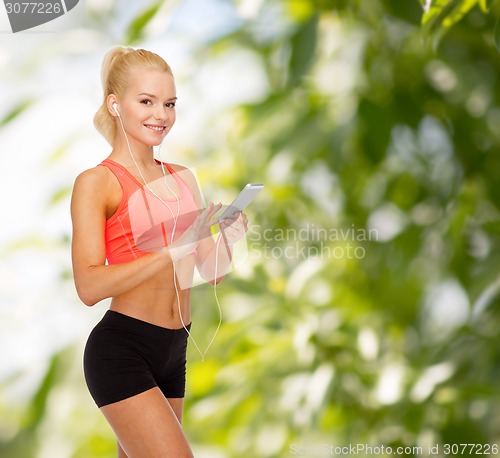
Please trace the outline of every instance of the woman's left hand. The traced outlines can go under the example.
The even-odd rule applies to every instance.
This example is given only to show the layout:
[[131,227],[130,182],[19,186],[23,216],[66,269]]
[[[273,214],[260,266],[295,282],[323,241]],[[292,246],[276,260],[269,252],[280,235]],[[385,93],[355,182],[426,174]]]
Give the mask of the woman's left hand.
[[245,234],[248,230],[248,219],[245,213],[241,212],[236,212],[232,218],[226,218],[222,220],[219,224],[220,230],[225,240],[228,245],[234,245],[238,241],[243,238]]

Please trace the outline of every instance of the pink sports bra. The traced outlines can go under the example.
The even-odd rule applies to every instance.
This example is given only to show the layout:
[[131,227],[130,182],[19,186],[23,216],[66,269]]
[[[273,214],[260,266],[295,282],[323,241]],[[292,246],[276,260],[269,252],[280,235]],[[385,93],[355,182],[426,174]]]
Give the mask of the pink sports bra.
[[145,255],[150,252],[157,251],[171,243],[171,237],[174,226],[175,217],[179,214],[175,226],[174,241],[194,222],[199,212],[190,189],[186,184],[168,164],[164,164],[177,183],[179,190],[179,212],[176,199],[160,199],[147,188],[140,183],[126,168],[110,159],[106,159],[99,165],[109,168],[119,181],[123,192],[121,201],[115,213],[106,221],[105,234],[106,257],[109,264],[116,264],[130,261]]

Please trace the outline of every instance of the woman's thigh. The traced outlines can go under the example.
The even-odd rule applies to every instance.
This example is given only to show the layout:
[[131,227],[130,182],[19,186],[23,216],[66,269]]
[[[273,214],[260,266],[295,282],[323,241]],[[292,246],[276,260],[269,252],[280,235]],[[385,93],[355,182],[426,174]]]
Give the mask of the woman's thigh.
[[184,398],[167,398],[168,401],[177,418],[180,424],[182,422],[183,408]]
[[[184,398],[167,398],[167,399],[179,422],[182,423],[183,407],[184,402]],[[118,458],[128,458],[125,452],[117,440]]]
[[121,446],[118,440],[117,442],[118,458],[128,458],[128,457]]
[[182,429],[178,418],[169,402],[157,387],[118,402],[101,407],[101,410],[114,431],[116,436],[128,458],[168,458],[172,457],[179,458],[191,458],[193,455]]

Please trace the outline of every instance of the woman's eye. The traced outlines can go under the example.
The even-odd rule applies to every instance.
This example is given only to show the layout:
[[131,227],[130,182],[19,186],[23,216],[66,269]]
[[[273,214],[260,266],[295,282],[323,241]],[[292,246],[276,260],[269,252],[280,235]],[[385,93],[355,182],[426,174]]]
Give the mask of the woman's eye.
[[171,103],[167,103],[165,106],[168,108],[175,108],[176,104],[173,102]]
[[146,105],[151,105],[152,103],[150,99],[145,99],[140,102]]

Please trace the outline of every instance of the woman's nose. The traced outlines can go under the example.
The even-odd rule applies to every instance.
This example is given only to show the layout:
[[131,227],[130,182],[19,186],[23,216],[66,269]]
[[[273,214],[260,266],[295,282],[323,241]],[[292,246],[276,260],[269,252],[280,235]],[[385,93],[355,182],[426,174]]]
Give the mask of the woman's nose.
[[163,107],[158,107],[157,109],[156,107],[154,114],[154,118],[158,121],[167,121],[168,119],[167,109]]

